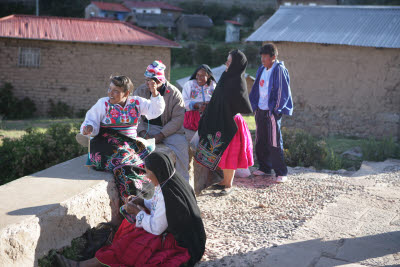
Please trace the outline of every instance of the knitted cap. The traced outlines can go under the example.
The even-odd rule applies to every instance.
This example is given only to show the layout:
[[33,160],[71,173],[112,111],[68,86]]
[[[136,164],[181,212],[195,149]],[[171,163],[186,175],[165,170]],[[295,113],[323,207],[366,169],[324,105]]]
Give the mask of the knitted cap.
[[144,74],[145,77],[151,78],[155,78],[159,80],[160,82],[165,83],[166,81],[164,71],[166,67],[160,60],[157,60],[148,66]]

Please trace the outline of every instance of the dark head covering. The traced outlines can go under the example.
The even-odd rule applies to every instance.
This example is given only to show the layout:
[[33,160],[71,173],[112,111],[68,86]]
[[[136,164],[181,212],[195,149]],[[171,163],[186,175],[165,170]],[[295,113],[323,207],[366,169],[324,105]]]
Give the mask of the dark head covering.
[[223,153],[236,133],[238,129],[233,117],[238,113],[248,114],[253,112],[251,106],[248,95],[247,84],[245,78],[245,72],[247,65],[247,59],[243,52],[239,50],[233,50],[230,54],[233,59],[227,71],[223,73],[218,83],[210,101],[199,123],[198,133],[200,138],[198,147],[194,156],[198,162],[212,170],[215,170]]
[[203,223],[200,215],[200,211],[193,191],[189,184],[180,174],[176,172],[171,160],[167,155],[158,152],[154,152],[145,159],[146,168],[152,171],[155,175],[160,184],[165,201],[166,213],[168,224],[167,231],[173,234],[179,246],[187,248],[191,257],[188,263],[191,267],[201,259],[204,253],[206,240],[206,236]]
[[217,82],[213,74],[211,69],[208,65],[204,64],[203,64],[199,66],[191,76],[189,80],[197,79],[196,78],[197,72],[202,69],[206,71],[206,73],[210,76],[207,81],[207,85],[210,85],[211,81]]

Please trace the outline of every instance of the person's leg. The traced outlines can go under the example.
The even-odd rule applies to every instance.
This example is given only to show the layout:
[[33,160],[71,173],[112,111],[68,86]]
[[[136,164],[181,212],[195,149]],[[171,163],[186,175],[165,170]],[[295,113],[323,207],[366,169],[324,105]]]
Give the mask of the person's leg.
[[271,174],[271,169],[272,167],[270,159],[270,154],[268,141],[270,137],[270,133],[269,128],[270,121],[268,117],[268,111],[258,110],[255,115],[256,129],[256,140],[255,149],[257,160],[259,164],[259,170],[267,174]]
[[236,170],[230,169],[223,169],[224,180],[219,184],[224,185],[225,185],[226,188],[228,188],[232,187],[235,171]]
[[287,171],[288,173],[287,167],[285,163],[283,149],[283,142],[281,132],[281,114],[280,116],[276,115],[270,115],[272,128],[273,133],[272,136],[273,139],[270,147],[271,155],[271,159],[272,165],[277,177],[281,176],[287,176]]
[[176,165],[175,163],[176,171],[179,173],[189,182],[189,170],[188,172],[189,164],[189,147],[184,134],[174,134],[170,136],[169,136],[163,140],[163,143],[167,146],[172,150],[173,150],[176,155]]

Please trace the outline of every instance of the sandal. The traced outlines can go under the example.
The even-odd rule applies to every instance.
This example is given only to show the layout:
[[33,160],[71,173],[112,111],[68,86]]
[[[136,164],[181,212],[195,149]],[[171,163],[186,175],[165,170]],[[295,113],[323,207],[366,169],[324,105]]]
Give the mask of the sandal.
[[226,188],[222,190],[219,194],[221,196],[225,196],[231,194],[234,190],[234,188],[232,187],[230,188]]
[[211,186],[210,185],[209,189],[214,190],[223,190],[225,189],[225,185],[215,184]]

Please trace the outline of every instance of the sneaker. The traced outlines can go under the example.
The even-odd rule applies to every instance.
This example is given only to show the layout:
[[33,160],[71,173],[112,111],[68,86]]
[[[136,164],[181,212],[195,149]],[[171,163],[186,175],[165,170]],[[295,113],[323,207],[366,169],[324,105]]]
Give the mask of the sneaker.
[[88,139],[91,137],[83,135],[80,133],[79,132],[76,136],[76,141],[81,145],[84,147],[88,147]]
[[257,170],[252,173],[252,174],[256,176],[271,176],[272,174],[271,172],[267,173],[264,172],[260,170]]
[[287,181],[287,176],[279,176],[277,177],[276,178],[276,182],[279,183],[283,183]]

